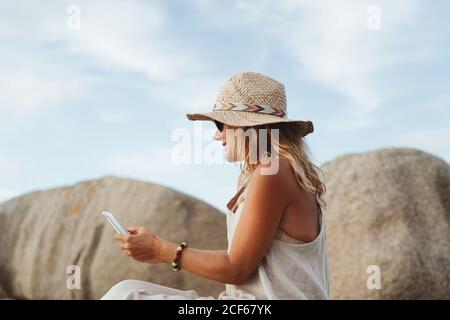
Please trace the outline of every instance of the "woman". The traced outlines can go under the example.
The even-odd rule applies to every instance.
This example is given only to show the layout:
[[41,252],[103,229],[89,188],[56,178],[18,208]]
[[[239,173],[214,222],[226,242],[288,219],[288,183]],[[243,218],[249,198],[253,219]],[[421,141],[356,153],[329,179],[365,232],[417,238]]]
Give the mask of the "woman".
[[[201,114],[187,114],[188,119],[214,121],[218,128],[213,138],[222,142],[226,153],[226,159],[231,162],[241,161],[241,173],[238,179],[238,193],[227,203],[227,227],[228,249],[221,251],[200,250],[175,244],[158,237],[146,228],[138,227],[129,228],[130,236],[115,235],[124,253],[139,261],[150,263],[170,263],[176,255],[175,272],[181,268],[198,276],[224,283],[226,288],[217,299],[329,299],[329,281],[325,222],[321,208],[327,204],[321,199],[326,187],[318,177],[319,169],[311,163],[307,155],[304,137],[314,130],[311,121],[294,120],[287,118],[286,99],[284,85],[264,74],[253,72],[242,72],[234,75],[223,85],[212,112]],[[111,288],[101,299],[216,299],[211,296],[205,297],[199,296],[195,290],[184,291],[144,281],[125,280]]]

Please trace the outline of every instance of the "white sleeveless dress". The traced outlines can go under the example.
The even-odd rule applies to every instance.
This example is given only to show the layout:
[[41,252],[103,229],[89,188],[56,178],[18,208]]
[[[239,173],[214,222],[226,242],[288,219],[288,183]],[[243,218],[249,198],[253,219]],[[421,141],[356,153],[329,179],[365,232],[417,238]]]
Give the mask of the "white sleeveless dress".
[[[329,299],[330,292],[325,220],[319,205],[317,203],[320,220],[320,233],[313,241],[306,243],[293,238],[279,228],[271,245],[255,271],[247,282],[239,286],[230,284],[225,284],[225,290],[218,295],[217,300],[240,300],[247,299],[251,300],[282,299]],[[125,280],[112,287],[101,299],[105,300],[109,299],[172,300],[215,300],[214,296],[199,296],[195,290],[181,290],[160,285],[154,283],[136,280]],[[227,207],[227,229],[228,251],[230,250],[234,232],[244,207],[245,201],[241,201],[234,213]],[[244,197],[248,188],[243,193]]]

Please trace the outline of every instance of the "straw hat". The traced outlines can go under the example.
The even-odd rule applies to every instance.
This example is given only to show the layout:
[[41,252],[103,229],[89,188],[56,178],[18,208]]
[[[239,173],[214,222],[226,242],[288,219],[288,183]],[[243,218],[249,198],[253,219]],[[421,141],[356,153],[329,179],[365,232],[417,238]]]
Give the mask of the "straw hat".
[[188,120],[203,120],[218,121],[232,126],[247,127],[265,124],[278,123],[296,123],[300,125],[304,136],[314,131],[313,123],[309,121],[296,120],[287,118],[287,112],[285,88],[283,84],[265,75],[255,72],[241,72],[234,75],[225,82],[220,91],[213,108],[213,112],[186,114]]

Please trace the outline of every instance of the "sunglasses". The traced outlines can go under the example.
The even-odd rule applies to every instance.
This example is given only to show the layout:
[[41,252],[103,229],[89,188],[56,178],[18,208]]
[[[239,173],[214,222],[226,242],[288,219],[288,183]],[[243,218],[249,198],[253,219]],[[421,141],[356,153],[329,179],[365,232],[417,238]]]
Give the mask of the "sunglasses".
[[214,122],[216,125],[219,131],[222,132],[224,127],[224,124],[218,121],[214,120]]

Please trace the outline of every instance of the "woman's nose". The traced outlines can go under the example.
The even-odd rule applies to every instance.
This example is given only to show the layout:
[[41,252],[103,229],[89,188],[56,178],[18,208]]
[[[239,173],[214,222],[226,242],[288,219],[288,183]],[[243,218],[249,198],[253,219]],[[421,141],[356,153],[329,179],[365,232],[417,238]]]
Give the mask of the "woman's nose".
[[222,140],[222,133],[218,130],[217,129],[214,135],[214,140]]

